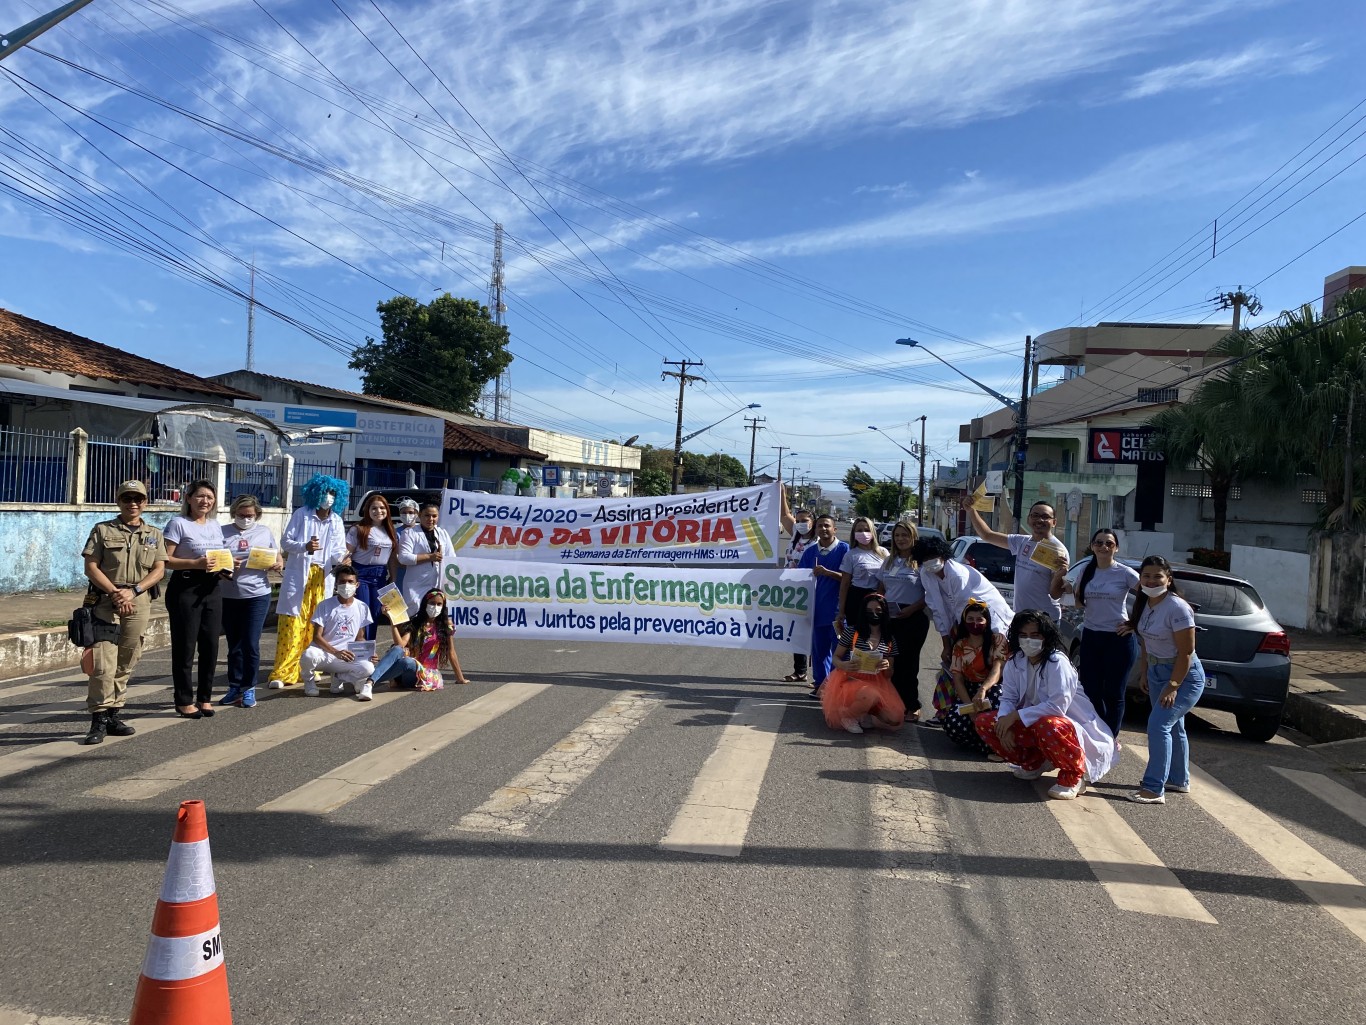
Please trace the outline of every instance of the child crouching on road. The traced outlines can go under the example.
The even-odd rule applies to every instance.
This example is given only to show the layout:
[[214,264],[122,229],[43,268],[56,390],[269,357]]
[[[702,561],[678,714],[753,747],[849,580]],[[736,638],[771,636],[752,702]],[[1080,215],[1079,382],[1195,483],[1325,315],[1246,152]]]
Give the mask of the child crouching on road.
[[368,701],[372,699],[372,687],[368,679],[375,669],[371,661],[357,658],[348,646],[354,641],[364,641],[372,618],[368,607],[355,599],[358,579],[355,569],[348,565],[341,565],[334,570],[335,588],[333,596],[319,603],[312,617],[313,631],[312,641],[301,657],[300,662],[306,696],[317,696],[319,692],[314,673],[321,672],[334,676],[330,689],[333,694],[341,694],[348,683],[354,688],[357,700]]
[[443,662],[451,666],[457,684],[465,685],[471,682],[462,671],[454,643],[454,629],[444,591],[434,587],[425,593],[417,613],[409,623],[392,627],[394,644],[376,666],[370,679],[370,687],[391,679],[394,687],[430,691],[441,690],[443,686],[441,667]]

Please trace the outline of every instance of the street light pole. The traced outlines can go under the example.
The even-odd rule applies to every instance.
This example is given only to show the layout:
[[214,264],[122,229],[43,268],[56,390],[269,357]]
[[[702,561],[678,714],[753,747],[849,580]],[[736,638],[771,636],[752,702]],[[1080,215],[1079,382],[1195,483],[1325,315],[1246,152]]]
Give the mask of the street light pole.
[[924,526],[925,482],[926,446],[926,416],[922,415],[919,419],[921,423],[921,435],[919,465],[919,482],[917,500],[917,525]]
[[0,33],[0,61],[70,16],[89,4],[93,0],[74,0],[56,9],[29,22],[9,33]]

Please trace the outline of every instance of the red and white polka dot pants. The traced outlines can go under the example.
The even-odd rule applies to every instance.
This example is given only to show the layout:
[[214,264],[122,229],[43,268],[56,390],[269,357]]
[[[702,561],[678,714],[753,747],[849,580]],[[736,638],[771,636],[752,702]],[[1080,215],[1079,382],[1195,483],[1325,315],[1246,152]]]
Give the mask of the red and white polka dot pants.
[[1058,769],[1058,782],[1065,787],[1075,786],[1085,774],[1085,760],[1074,726],[1068,718],[1060,716],[1045,716],[1028,728],[1018,720],[1012,725],[1011,734],[1015,747],[1009,751],[997,736],[995,730],[998,714],[994,711],[978,715],[973,722],[980,737],[999,755],[1009,762],[1031,771],[1040,767],[1046,759]]

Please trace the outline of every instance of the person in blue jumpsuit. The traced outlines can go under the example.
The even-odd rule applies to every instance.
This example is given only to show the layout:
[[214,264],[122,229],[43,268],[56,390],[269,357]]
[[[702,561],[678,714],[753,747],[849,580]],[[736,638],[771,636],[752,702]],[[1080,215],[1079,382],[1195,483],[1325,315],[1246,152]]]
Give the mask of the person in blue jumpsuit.
[[811,697],[818,697],[820,687],[831,670],[834,650],[839,637],[836,622],[839,611],[841,573],[840,566],[849,547],[847,543],[837,539],[835,520],[829,516],[819,516],[815,522],[816,543],[808,546],[801,557],[797,568],[812,569],[816,578],[813,614],[812,639],[810,659],[813,683]]

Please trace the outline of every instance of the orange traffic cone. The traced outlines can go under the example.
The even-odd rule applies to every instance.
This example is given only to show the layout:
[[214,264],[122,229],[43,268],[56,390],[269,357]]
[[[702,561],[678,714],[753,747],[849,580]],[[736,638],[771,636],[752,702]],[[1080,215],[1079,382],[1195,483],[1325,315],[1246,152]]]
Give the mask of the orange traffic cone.
[[133,1004],[130,1025],[231,1025],[231,1013],[204,803],[196,799],[180,804],[174,837]]

